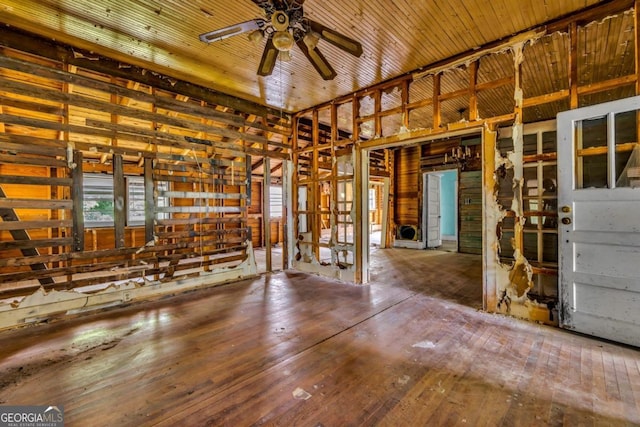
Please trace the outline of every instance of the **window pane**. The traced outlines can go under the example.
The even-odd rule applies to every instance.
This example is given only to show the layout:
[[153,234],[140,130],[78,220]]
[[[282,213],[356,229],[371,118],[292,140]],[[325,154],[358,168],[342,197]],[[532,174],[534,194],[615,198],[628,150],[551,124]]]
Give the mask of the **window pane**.
[[497,142],[497,147],[503,157],[507,156],[509,151],[514,151],[513,143],[513,139],[511,138],[500,138]]
[[114,202],[113,181],[112,177],[108,175],[87,174],[83,176],[83,212],[85,225],[90,227],[103,226],[113,226],[114,222]]
[[525,232],[523,236],[523,242],[524,246],[523,251],[524,256],[530,261],[538,261],[538,233],[532,232],[534,233]]
[[590,119],[582,121],[582,148],[601,147],[607,147],[607,117],[600,117],[598,118]]
[[536,134],[530,134],[528,135],[524,135],[523,142],[524,145],[523,150],[523,154],[526,155],[534,155],[538,153],[537,144],[538,139],[538,135]]
[[637,131],[636,118],[639,111],[631,111],[615,115],[615,141],[616,145],[625,145],[616,150],[615,164],[616,176],[616,187],[627,187],[632,186],[629,177],[634,178],[634,173],[637,179],[640,172],[640,163],[637,158],[632,159],[632,151],[628,148],[629,142],[634,144],[638,141],[637,136]]
[[622,144],[632,142],[637,142],[637,134],[636,119],[637,111],[631,111],[627,112],[621,113],[615,115],[615,144]]
[[543,153],[549,153],[557,151],[557,134],[555,130],[551,132],[544,132],[542,135],[542,147]]
[[557,234],[553,233],[543,233],[542,237],[543,241],[543,262],[549,262],[556,263],[558,260],[558,238]]
[[[533,164],[532,166],[525,166],[523,170],[524,183],[523,194],[524,208],[525,212],[533,212],[542,210],[542,206],[540,198],[539,184],[537,174],[537,164]],[[525,224],[525,228],[536,228],[540,220],[539,216],[530,216]]]
[[543,190],[542,194],[543,204],[543,210],[549,215],[544,217],[543,218],[543,227],[548,228],[557,228],[557,168],[555,164],[543,166],[543,179],[542,184]]
[[601,154],[583,158],[583,173],[582,188],[608,188],[607,177],[607,154]]
[[280,186],[275,186],[271,185],[270,188],[270,197],[269,201],[270,207],[270,218],[280,218],[283,216],[282,203],[283,202],[282,187]]
[[127,177],[127,201],[128,199],[127,225],[142,225],[145,221],[145,199],[144,182],[142,177]]
[[170,187],[168,181],[157,181],[156,185],[158,192],[157,200],[155,201],[156,205],[156,219],[169,219],[171,214],[172,213],[166,212],[157,212],[158,208],[165,208],[170,206],[170,199],[163,194],[169,191]]
[[[299,186],[298,189],[298,211],[307,211],[307,186]],[[298,213],[298,233],[304,233],[308,231],[307,220],[307,213]]]
[[595,119],[584,120],[579,124],[578,131],[576,149],[577,166],[576,169],[576,178],[577,188],[608,188],[607,167],[607,117],[593,118]]

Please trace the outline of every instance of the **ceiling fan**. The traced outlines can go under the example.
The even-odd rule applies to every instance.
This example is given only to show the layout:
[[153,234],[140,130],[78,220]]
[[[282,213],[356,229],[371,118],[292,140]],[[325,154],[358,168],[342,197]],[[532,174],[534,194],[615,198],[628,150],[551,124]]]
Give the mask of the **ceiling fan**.
[[295,43],[298,46],[324,80],[331,80],[336,77],[336,72],[316,46],[320,38],[357,57],[362,54],[362,47],[360,43],[342,34],[304,16],[303,7],[304,0],[251,0],[258,6],[264,10],[266,18],[258,18],[201,34],[199,37],[201,41],[209,43],[225,39],[229,37],[249,32],[249,40],[256,41],[266,37],[267,41],[258,69],[258,75],[265,76],[271,75],[277,59],[290,60],[290,51]]

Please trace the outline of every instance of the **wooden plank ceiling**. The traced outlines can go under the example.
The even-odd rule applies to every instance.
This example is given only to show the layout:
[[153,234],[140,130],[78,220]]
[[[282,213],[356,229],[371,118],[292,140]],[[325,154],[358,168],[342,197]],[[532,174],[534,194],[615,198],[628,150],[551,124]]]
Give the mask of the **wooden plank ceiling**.
[[292,62],[278,62],[271,77],[259,77],[256,73],[265,42],[254,44],[243,35],[206,45],[197,38],[200,33],[263,16],[262,10],[249,0],[196,0],[192,1],[128,0],[1,0],[0,5],[0,22],[129,63],[269,106],[292,112],[296,112],[434,63],[584,8],[603,2],[592,0],[451,0],[401,1],[309,0],[304,3],[304,15],[361,42],[365,53],[358,59],[321,40],[319,48],[339,74],[333,81],[323,81],[298,48],[294,48]]

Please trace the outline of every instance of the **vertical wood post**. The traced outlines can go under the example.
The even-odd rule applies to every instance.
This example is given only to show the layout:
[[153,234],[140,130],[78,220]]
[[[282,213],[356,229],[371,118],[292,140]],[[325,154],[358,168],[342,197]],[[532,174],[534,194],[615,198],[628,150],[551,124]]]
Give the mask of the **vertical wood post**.
[[114,224],[115,248],[121,248],[125,247],[125,235],[126,213],[126,191],[124,175],[123,160],[122,156],[114,154],[113,157],[113,173],[114,195]]
[[496,271],[497,263],[496,248],[499,243],[496,232],[497,220],[493,212],[496,208],[496,204],[493,193],[496,184],[495,169],[496,169],[495,156],[497,141],[497,125],[490,124],[483,129],[482,147],[483,163],[482,193],[483,203],[483,246],[482,250],[483,264],[483,309],[489,312],[493,312],[497,311],[497,294]]
[[575,21],[570,23],[569,30],[570,45],[569,60],[570,74],[569,78],[570,88],[569,86],[570,94],[570,108],[573,109],[578,108],[579,103],[578,96],[578,45],[578,37],[577,24]]
[[469,69],[470,79],[470,83],[469,114],[469,121],[476,121],[478,118],[478,105],[477,88],[476,90],[478,71],[479,65],[479,61],[477,60],[471,63]]
[[410,112],[407,108],[407,104],[409,104],[410,100],[410,81],[406,79],[402,81],[401,90],[401,95],[402,117],[402,125],[405,129],[409,129],[409,116]]
[[436,129],[440,128],[441,124],[441,115],[440,102],[439,98],[441,90],[441,75],[442,74],[438,73],[434,75],[433,90],[433,98],[432,102],[433,108],[433,128]]
[[79,151],[74,151],[73,163],[76,165],[71,171],[72,183],[73,217],[73,252],[84,251],[84,237],[83,194],[83,153]]
[[270,184],[271,180],[270,161],[270,157],[264,157],[263,166],[264,173],[263,174],[264,179],[263,184],[263,198],[262,214],[264,234],[264,242],[266,253],[266,269],[268,273],[272,271],[271,233],[270,220],[271,215],[270,210]]
[[154,240],[154,223],[155,217],[154,212],[155,208],[154,195],[153,172],[153,159],[149,158],[144,158],[144,177],[145,211],[145,243],[148,243]]
[[308,190],[308,211],[311,212],[308,219],[311,225],[312,245],[314,255],[318,261],[320,258],[320,248],[321,230],[319,178],[319,158],[320,154],[318,146],[320,145],[319,138],[319,116],[318,109],[314,109],[312,115],[312,139],[313,143],[312,166],[310,187]]

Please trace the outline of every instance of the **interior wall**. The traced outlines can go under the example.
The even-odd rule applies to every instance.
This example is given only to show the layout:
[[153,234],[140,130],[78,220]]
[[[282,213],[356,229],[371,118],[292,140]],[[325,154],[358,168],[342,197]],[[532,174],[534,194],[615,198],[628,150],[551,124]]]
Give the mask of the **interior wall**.
[[394,215],[396,234],[396,239],[400,238],[400,226],[414,226],[418,232],[414,240],[420,240],[419,233],[420,228],[419,207],[421,198],[422,181],[419,173],[420,157],[420,148],[417,146],[394,150],[394,155],[395,159],[394,163],[395,167],[394,184]]
[[482,171],[462,171],[460,174],[459,197],[459,221],[460,225],[459,240],[459,252],[482,255],[483,232],[482,232],[483,212],[482,195],[483,191],[482,182]]
[[[45,320],[49,317],[86,311],[235,280],[256,274],[247,215],[259,193],[251,179],[252,159],[271,155],[281,161],[290,158],[285,141],[290,127],[278,116],[251,117],[240,109],[242,102],[235,104],[235,112],[225,112],[209,102],[216,95],[203,89],[199,100],[190,95],[199,91],[188,85],[188,94],[164,90],[149,83],[158,76],[132,73],[138,81],[94,71],[90,60],[85,68],[49,58],[43,44],[43,57],[0,45],[0,78],[3,92],[0,107],[0,281],[0,328]],[[261,148],[244,145],[244,141],[259,144]],[[98,63],[104,69],[109,60]],[[58,54],[67,47],[57,46]]]

